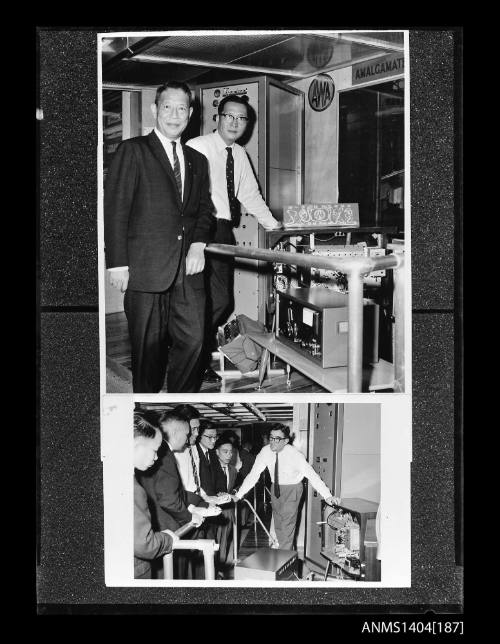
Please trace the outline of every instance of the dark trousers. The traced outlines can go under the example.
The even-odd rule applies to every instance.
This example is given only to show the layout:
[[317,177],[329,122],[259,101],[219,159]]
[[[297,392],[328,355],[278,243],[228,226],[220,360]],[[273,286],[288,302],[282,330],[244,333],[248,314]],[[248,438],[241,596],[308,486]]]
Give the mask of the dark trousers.
[[[230,257],[218,256],[211,254],[206,254],[206,265],[205,272],[207,296],[205,354],[204,358],[205,366],[209,366],[211,358],[211,353],[216,347],[215,340],[218,326],[224,324],[234,309],[234,258]],[[232,221],[218,219],[215,235],[213,242],[223,244],[235,245]]]
[[166,372],[168,393],[181,392],[198,392],[201,385],[201,362],[204,332],[205,292],[203,288],[193,288],[189,276],[182,280],[178,280],[166,292],[154,293],[127,290],[124,299],[124,308],[128,323],[132,358],[133,389],[135,393],[155,393],[162,390]]
[[297,522],[298,510],[303,491],[303,483],[301,482],[295,485],[280,485],[280,495],[278,499],[274,493],[274,485],[271,486],[271,500],[274,523],[275,530],[280,549],[293,550],[293,545]]

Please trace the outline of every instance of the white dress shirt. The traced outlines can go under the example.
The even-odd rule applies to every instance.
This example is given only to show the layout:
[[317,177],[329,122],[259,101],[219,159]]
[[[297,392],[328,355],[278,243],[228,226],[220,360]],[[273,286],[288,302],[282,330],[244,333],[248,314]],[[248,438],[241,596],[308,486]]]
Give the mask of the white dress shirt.
[[174,165],[173,150],[172,143],[175,142],[176,144],[176,151],[179,161],[181,174],[182,188],[182,199],[184,195],[185,177],[185,164],[183,151],[181,142],[180,137],[172,141],[166,137],[156,128],[154,128],[154,132],[159,138],[171,164],[172,170],[174,169]]
[[227,147],[232,148],[234,163],[234,188],[235,196],[251,215],[255,216],[257,220],[264,228],[271,229],[280,227],[279,223],[274,217],[263,199],[246,152],[243,147],[235,143],[229,146],[224,141],[218,132],[190,139],[186,144],[202,153],[208,160],[209,166],[212,200],[215,206],[217,219],[231,220],[231,216],[227,186],[226,175]]
[[226,480],[226,486],[229,491],[229,473],[228,466],[222,463],[221,462],[221,467],[224,473]]
[[174,452],[180,476],[185,490],[191,492],[196,493],[196,482],[192,466],[192,463],[190,453],[190,449],[191,449],[198,475],[198,480],[200,475],[199,462],[199,455],[195,446],[186,446],[182,452]]
[[[279,452],[278,458],[279,470],[279,485],[291,485],[298,484],[303,478],[307,478],[315,489],[325,500],[332,496],[331,492],[312,467],[307,461],[302,453],[292,446],[288,444]],[[276,459],[276,452],[272,451],[269,445],[265,445],[261,450],[257,456],[254,465],[239,489],[237,495],[240,498],[244,497],[255,485],[258,481],[261,474],[267,466],[270,473],[272,482],[274,483],[274,471]]]

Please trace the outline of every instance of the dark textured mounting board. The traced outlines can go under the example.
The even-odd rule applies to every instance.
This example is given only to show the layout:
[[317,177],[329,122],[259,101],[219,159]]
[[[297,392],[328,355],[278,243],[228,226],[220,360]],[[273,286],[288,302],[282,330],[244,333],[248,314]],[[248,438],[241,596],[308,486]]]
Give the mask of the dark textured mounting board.
[[100,462],[97,255],[97,32],[41,30],[39,34],[40,62],[40,103],[45,117],[40,123],[40,287],[41,291],[40,504],[38,603],[50,606],[56,604],[162,604],[166,613],[173,605],[210,603],[223,606],[280,605],[332,608],[354,604],[409,607],[428,606],[445,609],[462,603],[460,567],[455,566],[454,442],[456,437],[455,392],[457,375],[453,339],[454,332],[456,227],[458,212],[456,178],[457,132],[457,31],[410,31],[410,78],[413,310],[413,368],[412,589],[287,589],[105,588],[104,581],[102,466]]

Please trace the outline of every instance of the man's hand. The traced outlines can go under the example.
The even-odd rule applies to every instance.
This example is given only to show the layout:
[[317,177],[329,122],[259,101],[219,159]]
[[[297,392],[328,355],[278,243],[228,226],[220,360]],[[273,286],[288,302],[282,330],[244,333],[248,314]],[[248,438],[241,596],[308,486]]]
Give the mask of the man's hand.
[[191,522],[195,525],[193,526],[199,527],[203,523],[204,519],[205,518],[200,515],[195,513],[192,513],[191,516]]
[[117,288],[123,292],[127,290],[129,279],[129,270],[130,269],[126,268],[121,270],[108,270],[111,285]]
[[193,275],[202,272],[204,268],[205,264],[205,258],[204,249],[206,244],[202,242],[196,242],[191,244],[186,258],[186,275]]
[[336,497],[332,496],[328,498],[324,501],[330,506],[339,505],[341,501],[340,497]]
[[179,537],[172,531],[168,529],[166,529],[161,532],[163,532],[170,535],[172,539],[172,543],[174,544],[179,541]]
[[227,493],[222,492],[218,492],[216,497],[210,497],[213,498],[213,502],[215,505],[219,505],[229,503],[231,500],[231,496]]
[[193,516],[198,515],[203,517],[212,516],[218,516],[222,511],[220,507],[214,505],[210,505],[206,508],[200,507],[196,507],[192,512]]

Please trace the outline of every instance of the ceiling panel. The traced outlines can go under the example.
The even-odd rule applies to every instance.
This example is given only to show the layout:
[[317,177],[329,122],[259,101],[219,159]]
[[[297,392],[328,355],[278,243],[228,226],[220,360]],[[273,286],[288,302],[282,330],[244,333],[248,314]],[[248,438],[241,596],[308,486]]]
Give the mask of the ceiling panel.
[[252,53],[269,47],[292,37],[288,35],[265,34],[261,35],[246,35],[214,35],[170,36],[148,49],[145,53],[152,55],[196,59],[214,63],[226,63],[238,60]]
[[[288,423],[292,421],[293,417],[293,405],[286,403],[198,403],[189,403],[200,412],[201,417],[220,425],[233,425],[263,422],[283,422]],[[181,403],[141,403],[140,406],[144,409],[151,409],[159,412],[171,410]]]
[[[217,77],[219,83],[240,77],[264,73],[285,80],[310,77],[318,73],[340,68],[371,57],[382,55],[403,48],[403,33],[367,32],[340,33],[331,32],[324,34],[298,34],[274,33],[252,34],[176,35],[136,40],[128,50],[124,50],[123,38],[118,38],[116,44],[107,38],[106,47],[107,54],[103,54],[103,82],[114,83],[156,85],[173,78],[190,82],[207,82],[207,78]],[[118,52],[114,57],[109,54],[114,51]]]

